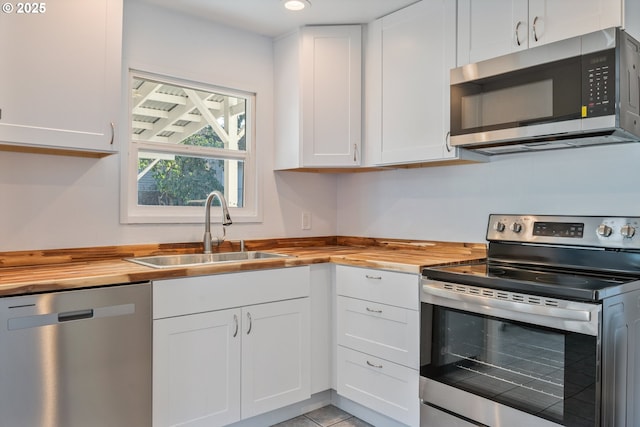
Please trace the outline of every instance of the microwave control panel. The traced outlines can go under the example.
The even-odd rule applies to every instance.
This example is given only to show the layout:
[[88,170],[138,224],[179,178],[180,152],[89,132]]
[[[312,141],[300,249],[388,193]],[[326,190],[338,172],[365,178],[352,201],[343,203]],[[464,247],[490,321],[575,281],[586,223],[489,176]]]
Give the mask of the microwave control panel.
[[582,109],[582,117],[592,117],[612,115],[615,114],[616,79],[615,58],[616,52],[614,48],[608,50],[587,54],[582,57],[582,67],[583,79],[582,98],[583,102]]

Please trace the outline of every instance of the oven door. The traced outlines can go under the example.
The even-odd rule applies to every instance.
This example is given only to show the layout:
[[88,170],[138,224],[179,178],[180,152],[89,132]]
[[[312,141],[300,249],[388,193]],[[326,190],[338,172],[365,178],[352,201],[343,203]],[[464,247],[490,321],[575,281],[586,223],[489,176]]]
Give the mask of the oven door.
[[477,287],[439,282],[423,279],[421,298],[421,398],[424,404],[450,415],[452,421],[444,426],[425,415],[421,420],[421,426],[445,427],[462,425],[493,426],[504,425],[540,427],[544,426],[591,427],[600,426],[600,355],[600,331],[601,305],[568,301]]

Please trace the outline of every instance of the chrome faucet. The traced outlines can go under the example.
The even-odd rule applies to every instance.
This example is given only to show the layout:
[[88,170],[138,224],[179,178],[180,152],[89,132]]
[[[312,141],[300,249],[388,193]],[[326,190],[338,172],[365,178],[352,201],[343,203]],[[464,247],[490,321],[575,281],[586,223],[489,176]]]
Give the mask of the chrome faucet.
[[205,231],[203,241],[204,253],[208,254],[212,253],[212,240],[210,230],[211,225],[210,222],[210,210],[213,199],[217,197],[220,202],[222,209],[222,223],[223,235],[221,239],[217,237],[217,245],[219,245],[225,240],[226,234],[226,226],[231,225],[232,221],[230,217],[226,200],[223,194],[218,191],[213,191],[208,196],[205,203]]

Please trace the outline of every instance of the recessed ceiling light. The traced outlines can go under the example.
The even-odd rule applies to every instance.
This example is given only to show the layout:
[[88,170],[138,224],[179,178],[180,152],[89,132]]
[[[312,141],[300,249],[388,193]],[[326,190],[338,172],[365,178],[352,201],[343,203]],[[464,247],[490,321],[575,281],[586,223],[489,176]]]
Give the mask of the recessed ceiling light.
[[283,3],[285,8],[292,11],[299,11],[311,6],[311,4],[309,0],[284,0]]

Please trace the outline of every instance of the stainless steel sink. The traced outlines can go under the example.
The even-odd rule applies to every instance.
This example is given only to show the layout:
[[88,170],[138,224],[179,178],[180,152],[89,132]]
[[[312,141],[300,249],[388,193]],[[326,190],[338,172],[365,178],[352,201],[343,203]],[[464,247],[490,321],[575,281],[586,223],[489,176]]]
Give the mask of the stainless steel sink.
[[243,252],[231,252],[207,254],[189,254],[167,255],[154,256],[130,258],[125,259],[128,261],[155,268],[168,268],[212,264],[242,261],[270,259],[291,257],[291,255],[257,251],[245,251]]

